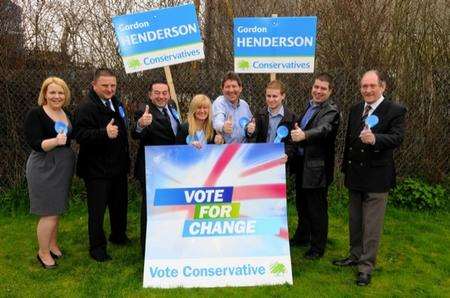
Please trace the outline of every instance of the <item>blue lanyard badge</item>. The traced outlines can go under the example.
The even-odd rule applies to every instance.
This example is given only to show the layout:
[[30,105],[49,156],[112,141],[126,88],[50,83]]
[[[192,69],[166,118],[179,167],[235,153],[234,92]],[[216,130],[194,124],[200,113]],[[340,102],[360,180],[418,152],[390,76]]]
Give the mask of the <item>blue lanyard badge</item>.
[[54,126],[55,130],[58,134],[67,134],[68,130],[68,127],[64,122],[60,121],[56,121]]
[[124,119],[126,115],[125,116],[125,112],[122,106],[119,106],[119,113],[122,119],[123,118]]
[[288,135],[288,129],[287,127],[283,125],[284,126],[279,126],[277,130],[277,135],[275,139],[274,138],[274,143],[281,143],[281,140]]

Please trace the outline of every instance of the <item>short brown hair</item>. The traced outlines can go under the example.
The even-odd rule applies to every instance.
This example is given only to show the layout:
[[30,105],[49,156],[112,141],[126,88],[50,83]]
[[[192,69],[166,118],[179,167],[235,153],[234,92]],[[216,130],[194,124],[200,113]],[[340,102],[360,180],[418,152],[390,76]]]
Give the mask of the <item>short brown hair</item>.
[[94,71],[93,81],[95,81],[101,76],[109,76],[116,77],[115,73],[111,69],[107,68],[99,68]]
[[230,71],[226,73],[222,80],[221,85],[223,89],[225,83],[227,80],[236,81],[241,88],[242,86],[242,82],[240,78],[235,72]]
[[282,81],[278,80],[274,80],[272,81],[271,81],[267,84],[265,89],[273,89],[280,90],[281,95],[282,94],[285,94],[286,90],[285,84]]
[[334,89],[333,77],[328,73],[324,72],[317,74],[314,77],[314,81],[317,80],[323,81],[324,82],[328,82],[329,84],[329,89]]
[[42,84],[38,99],[38,105],[41,106],[47,104],[47,100],[45,98],[46,93],[49,85],[53,83],[59,86],[63,89],[65,96],[64,102],[63,106],[66,106],[70,104],[70,95],[71,97],[70,91],[65,81],[57,77],[48,77]]

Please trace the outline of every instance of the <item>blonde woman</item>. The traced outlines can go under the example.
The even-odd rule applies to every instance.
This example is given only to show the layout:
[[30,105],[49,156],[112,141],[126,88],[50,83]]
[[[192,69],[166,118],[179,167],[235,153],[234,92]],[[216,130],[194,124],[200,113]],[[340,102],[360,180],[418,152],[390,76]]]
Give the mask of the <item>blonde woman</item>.
[[197,148],[201,148],[204,144],[223,144],[224,142],[223,138],[220,134],[216,134],[212,126],[212,105],[209,97],[203,94],[199,94],[194,96],[190,103],[187,119],[187,122],[182,124],[179,130],[178,136],[178,143],[183,144],[191,144]]
[[55,77],[49,77],[43,82],[38,99],[38,106],[30,110],[26,117],[24,127],[26,140],[32,150],[26,165],[26,173],[30,202],[30,213],[38,215],[39,219],[37,225],[37,238],[39,247],[37,258],[41,265],[46,269],[56,268],[57,264],[55,260],[63,256],[57,242],[57,234],[59,215],[67,210],[69,190],[74,168],[75,156],[70,144],[72,128],[69,115],[63,108],[70,103],[70,92],[68,86],[62,79]]

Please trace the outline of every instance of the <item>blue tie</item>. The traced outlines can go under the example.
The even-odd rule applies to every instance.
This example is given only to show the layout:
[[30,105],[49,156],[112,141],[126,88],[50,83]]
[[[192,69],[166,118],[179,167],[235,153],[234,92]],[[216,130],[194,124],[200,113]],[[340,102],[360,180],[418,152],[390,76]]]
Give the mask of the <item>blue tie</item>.
[[317,109],[320,106],[315,106],[310,104],[309,107],[301,121],[300,125],[301,129],[305,129],[306,126],[310,120],[314,113]]

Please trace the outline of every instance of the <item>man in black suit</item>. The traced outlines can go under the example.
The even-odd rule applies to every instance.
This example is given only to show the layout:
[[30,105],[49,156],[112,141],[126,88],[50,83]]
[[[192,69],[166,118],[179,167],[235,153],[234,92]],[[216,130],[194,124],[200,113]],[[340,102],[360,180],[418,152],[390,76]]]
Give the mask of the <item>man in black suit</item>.
[[311,91],[312,98],[309,102],[307,109],[299,119],[291,133],[292,140],[298,144],[298,155],[294,166],[296,171],[296,204],[299,221],[294,237],[291,241],[292,245],[311,246],[305,254],[305,258],[313,260],[323,257],[326,245],[328,230],[327,195],[329,186],[333,180],[334,174],[335,141],[340,119],[338,107],[329,98],[333,88],[332,77],[326,73],[322,73],[316,76]]
[[[293,128],[296,118],[295,114],[288,109],[283,103],[286,93],[285,85],[280,80],[273,80],[267,84],[265,93],[266,99],[266,106],[261,109],[256,115],[256,117],[249,122],[246,128],[246,133],[248,142],[265,143],[273,143],[277,136],[277,129],[281,126],[285,126],[288,131]],[[295,148],[288,133],[288,135],[280,139],[280,142],[285,144],[285,153],[288,160],[292,159],[295,154]]]
[[176,137],[178,129],[180,126],[180,119],[177,111],[174,105],[170,103],[170,95],[168,83],[163,80],[151,82],[148,94],[150,101],[145,107],[144,111],[138,111],[135,116],[136,124],[131,134],[132,138],[139,140],[139,148],[137,154],[135,165],[135,177],[140,183],[142,195],[141,214],[141,248],[144,256],[145,250],[146,229],[147,221],[146,186],[145,163],[145,146],[162,145],[172,145],[176,143]]
[[85,100],[78,108],[74,125],[74,135],[80,147],[77,165],[78,176],[84,179],[87,191],[89,240],[90,244],[90,254],[93,259],[100,262],[107,261],[111,259],[106,250],[106,240],[103,228],[104,214],[108,206],[110,217],[111,233],[109,238],[110,242],[120,245],[127,244],[130,240],[126,237],[127,219],[128,189],[127,176],[130,164],[127,132],[128,120],[125,114],[125,109],[116,94],[116,75],[110,69],[99,69],[95,71],[93,82]]
[[[365,73],[361,78],[360,89],[364,101],[351,107],[349,114],[345,143],[343,166],[343,171],[345,175],[345,184],[349,191],[349,218],[350,250],[349,257],[341,260],[336,260],[332,263],[338,266],[358,266],[357,284],[361,286],[369,285],[371,278],[371,273],[375,264],[383,223],[388,192],[395,184],[395,170],[393,156],[393,151],[402,143],[405,129],[404,124],[406,109],[400,105],[384,98],[385,83],[378,71],[372,70]],[[365,122],[367,117],[377,116],[379,121],[375,126],[369,127]]]

